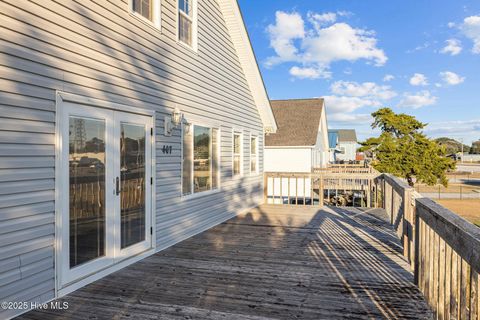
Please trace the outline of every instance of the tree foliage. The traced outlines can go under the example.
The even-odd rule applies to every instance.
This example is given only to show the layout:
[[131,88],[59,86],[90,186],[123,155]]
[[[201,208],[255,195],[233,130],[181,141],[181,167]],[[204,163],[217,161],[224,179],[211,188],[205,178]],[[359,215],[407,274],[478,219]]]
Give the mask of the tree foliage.
[[[447,155],[448,154],[453,154],[460,153],[462,150],[462,143],[454,139],[446,137],[436,138],[435,140],[438,144],[445,147]],[[468,153],[470,152],[470,146],[463,144],[463,152]]]
[[425,136],[421,130],[427,125],[417,120],[412,116],[404,114],[395,114],[390,108],[382,108],[372,114],[374,121],[372,125],[373,129],[379,128],[381,131],[380,137],[370,138],[361,143],[360,151],[371,153],[374,159],[372,164],[378,171],[395,175],[407,179],[409,185],[413,186],[414,178],[419,182],[425,183],[429,185],[433,185],[440,183],[446,186],[448,185],[448,181],[446,177],[446,172],[455,168],[455,162],[451,159],[446,157],[446,150],[436,142]]
[[480,154],[480,141],[476,141],[472,143],[472,147],[470,149],[469,153],[472,154]]

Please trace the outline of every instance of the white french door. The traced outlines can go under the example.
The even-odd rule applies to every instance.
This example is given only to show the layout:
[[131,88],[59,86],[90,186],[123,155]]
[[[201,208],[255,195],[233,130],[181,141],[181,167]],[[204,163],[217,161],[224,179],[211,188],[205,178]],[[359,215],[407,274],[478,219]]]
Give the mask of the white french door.
[[151,130],[153,123],[152,117],[68,103],[63,103],[61,112],[60,139],[62,153],[60,157],[61,184],[63,188],[59,192],[62,211],[60,234],[61,240],[60,271],[60,285],[64,286],[109,267],[123,260],[152,248],[152,210],[151,206],[152,152],[152,143]]

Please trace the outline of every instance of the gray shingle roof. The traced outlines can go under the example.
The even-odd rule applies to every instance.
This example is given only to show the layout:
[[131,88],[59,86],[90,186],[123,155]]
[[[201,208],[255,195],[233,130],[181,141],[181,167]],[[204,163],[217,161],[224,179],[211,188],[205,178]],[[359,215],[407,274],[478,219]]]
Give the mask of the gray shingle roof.
[[336,130],[338,135],[338,141],[341,142],[357,142],[357,140],[356,131],[353,129],[338,129],[340,130]]
[[293,100],[272,100],[271,105],[278,127],[277,133],[265,136],[265,146],[311,146],[316,144],[322,111],[324,107],[324,99],[295,99]]

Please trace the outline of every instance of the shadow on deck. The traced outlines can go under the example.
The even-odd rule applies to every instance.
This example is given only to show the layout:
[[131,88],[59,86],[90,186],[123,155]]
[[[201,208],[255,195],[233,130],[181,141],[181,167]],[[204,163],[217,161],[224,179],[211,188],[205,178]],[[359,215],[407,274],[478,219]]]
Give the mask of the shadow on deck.
[[433,316],[422,295],[413,283],[413,276],[401,252],[400,242],[391,227],[385,222],[386,216],[381,209],[325,208],[274,206],[259,207],[85,287],[61,299],[69,303],[69,309],[61,311],[37,311],[24,314],[24,319],[218,319],[331,319],[348,318],[429,319]]

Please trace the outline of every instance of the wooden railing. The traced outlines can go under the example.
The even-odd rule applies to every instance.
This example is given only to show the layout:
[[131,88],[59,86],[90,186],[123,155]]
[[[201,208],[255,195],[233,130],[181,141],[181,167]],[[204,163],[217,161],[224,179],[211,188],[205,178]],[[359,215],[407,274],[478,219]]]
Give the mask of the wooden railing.
[[415,275],[415,281],[439,319],[479,319],[480,315],[480,229],[457,215],[428,198],[424,198],[401,180],[389,175],[382,175],[375,181],[383,191],[381,204],[387,212],[393,225],[402,240],[405,256],[410,262]]
[[265,202],[271,204],[317,205],[322,205],[326,204],[343,206],[350,202],[354,205],[368,207],[374,205],[374,192],[373,181],[379,174],[371,170],[367,172],[355,173],[349,173],[324,170],[314,173],[301,173],[269,172],[265,173]]
[[[87,182],[85,183],[71,184],[69,189],[70,197],[70,207],[72,211],[71,216],[77,219],[97,217],[105,215],[105,187],[104,183],[92,182]],[[121,194],[120,201],[122,210],[127,211],[139,208],[145,205],[145,182],[143,178],[139,178],[137,179],[130,179],[121,181],[120,190],[121,188]]]
[[372,174],[376,173],[376,171],[373,167],[362,165],[348,164],[342,165],[344,164],[339,164],[337,165],[330,165],[329,164],[327,168],[313,168],[312,172],[315,173],[329,173],[362,174]]

